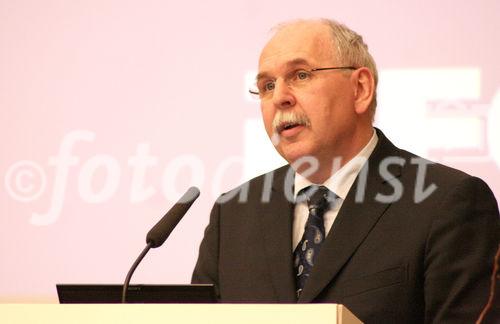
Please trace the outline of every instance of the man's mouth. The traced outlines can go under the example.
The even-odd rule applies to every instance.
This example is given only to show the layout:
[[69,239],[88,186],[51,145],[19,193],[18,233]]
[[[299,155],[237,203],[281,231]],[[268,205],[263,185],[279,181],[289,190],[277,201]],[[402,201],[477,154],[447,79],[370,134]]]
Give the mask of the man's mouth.
[[284,131],[290,130],[299,126],[302,126],[302,124],[297,122],[286,122],[281,124],[280,124],[277,129],[278,133],[280,134]]
[[281,137],[288,138],[292,138],[296,136],[305,127],[310,127],[310,122],[305,114],[301,114],[294,112],[284,112],[278,111],[274,117],[272,125],[274,130],[274,134]]

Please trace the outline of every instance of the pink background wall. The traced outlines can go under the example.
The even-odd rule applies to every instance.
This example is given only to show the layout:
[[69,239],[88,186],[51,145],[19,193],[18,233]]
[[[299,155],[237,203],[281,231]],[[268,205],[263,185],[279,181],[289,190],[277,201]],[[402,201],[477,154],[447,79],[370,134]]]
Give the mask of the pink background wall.
[[363,35],[377,61],[381,76],[377,124],[399,146],[484,178],[500,198],[500,71],[499,58],[500,2],[494,0],[472,1],[274,1],[124,1],[120,0],[70,1],[0,0],[0,215],[0,302],[56,301],[55,283],[121,283],[130,265],[145,245],[145,234],[189,185],[198,185],[203,194],[163,247],[150,252],[133,277],[135,283],[188,283],[196,259],[197,251],[213,200],[220,192],[230,189],[245,179],[280,163],[262,131],[258,104],[245,95],[249,77],[255,73],[258,55],[272,25],[284,20],[302,17],[331,17],[345,23]]

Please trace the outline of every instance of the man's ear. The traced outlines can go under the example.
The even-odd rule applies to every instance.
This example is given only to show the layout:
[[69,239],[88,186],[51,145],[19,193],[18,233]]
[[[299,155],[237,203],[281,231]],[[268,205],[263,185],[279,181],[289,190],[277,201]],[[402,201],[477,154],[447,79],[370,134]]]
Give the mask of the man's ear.
[[362,114],[366,113],[369,109],[373,98],[375,89],[375,85],[374,78],[372,73],[369,69],[365,67],[361,67],[352,73],[351,78],[352,84],[354,88],[354,106],[356,114]]

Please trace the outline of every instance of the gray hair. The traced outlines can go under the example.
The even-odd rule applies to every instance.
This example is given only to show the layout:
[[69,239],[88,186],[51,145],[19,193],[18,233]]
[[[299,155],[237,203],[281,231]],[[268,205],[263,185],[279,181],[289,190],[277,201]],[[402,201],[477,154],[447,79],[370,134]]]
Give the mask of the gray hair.
[[297,20],[280,24],[272,29],[276,31],[293,24],[301,22],[318,22],[327,25],[331,30],[332,41],[340,64],[345,66],[364,67],[368,68],[373,74],[375,86],[374,95],[370,107],[372,118],[374,117],[377,103],[376,92],[378,81],[378,74],[375,62],[368,50],[368,45],[363,41],[363,37],[343,24],[331,19],[321,18],[323,19]]

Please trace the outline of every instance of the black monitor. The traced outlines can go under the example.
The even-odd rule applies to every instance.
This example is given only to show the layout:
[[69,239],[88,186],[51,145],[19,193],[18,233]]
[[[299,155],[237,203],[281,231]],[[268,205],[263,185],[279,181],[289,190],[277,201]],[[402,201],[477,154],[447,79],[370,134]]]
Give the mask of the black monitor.
[[[214,285],[210,284],[197,284],[195,285],[132,285],[128,287],[127,296],[127,303],[212,303],[216,302]],[[121,298],[123,285],[117,284],[56,284],[60,304],[75,303],[81,303],[85,304],[92,303],[121,303]]]

